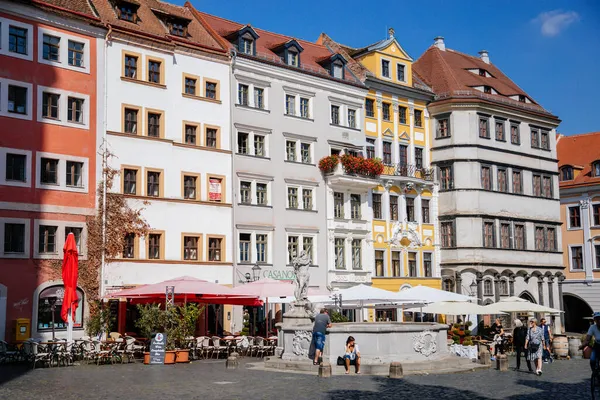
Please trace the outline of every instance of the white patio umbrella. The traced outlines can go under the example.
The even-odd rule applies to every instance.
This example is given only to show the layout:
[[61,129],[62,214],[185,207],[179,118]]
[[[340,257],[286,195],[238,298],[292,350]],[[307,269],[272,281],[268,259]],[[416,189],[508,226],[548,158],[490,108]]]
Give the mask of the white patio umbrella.
[[421,312],[425,313],[449,315],[483,315],[490,314],[489,308],[474,303],[462,301],[458,302],[454,301],[443,301],[439,302],[431,303],[421,308]]
[[563,311],[533,303],[517,297],[509,297],[498,302],[485,306],[489,314],[496,314],[500,312],[529,312],[553,314],[558,314],[563,312]]
[[431,303],[443,301],[464,302],[468,302],[476,299],[473,297],[437,289],[425,286],[419,285],[399,292],[398,300],[403,301],[417,301],[421,303]]

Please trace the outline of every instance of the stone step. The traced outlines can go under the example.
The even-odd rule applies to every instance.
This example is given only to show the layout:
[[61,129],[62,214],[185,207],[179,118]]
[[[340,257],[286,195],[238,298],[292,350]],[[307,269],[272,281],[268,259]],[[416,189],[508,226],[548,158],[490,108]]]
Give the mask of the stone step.
[[[420,362],[402,362],[403,371],[404,375],[414,375],[441,374],[465,372],[481,369],[489,368],[489,366],[478,364],[469,359],[452,356],[448,356],[443,358]],[[265,369],[274,370],[318,374],[318,366],[313,365],[311,361],[287,361],[274,357],[265,359],[264,366]],[[379,363],[377,364],[365,364],[361,365],[361,374],[368,375],[387,376],[389,373],[389,363]],[[343,366],[332,365],[332,375],[345,375],[345,370]],[[354,369],[352,365],[349,372],[353,375]]]

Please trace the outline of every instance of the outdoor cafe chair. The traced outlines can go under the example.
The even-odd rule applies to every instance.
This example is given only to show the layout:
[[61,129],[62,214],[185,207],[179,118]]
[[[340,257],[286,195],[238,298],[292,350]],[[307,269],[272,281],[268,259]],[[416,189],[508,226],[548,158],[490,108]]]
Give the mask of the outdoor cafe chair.
[[245,356],[247,353],[250,345],[246,336],[237,336],[235,342],[236,342],[235,347],[235,351],[241,356]]
[[12,348],[8,343],[4,341],[0,341],[0,363],[4,363],[13,362],[17,361],[20,357],[20,352],[17,350]]
[[48,351],[45,346],[40,345],[37,341],[28,340],[23,343],[23,347],[26,361],[31,362],[32,364],[32,369],[35,369],[35,366],[39,363],[45,364],[50,366],[51,358],[52,354]]
[[261,337],[256,337],[255,339],[256,351],[256,355],[258,357],[260,355],[262,359],[264,356],[265,352],[267,349],[264,343],[265,341],[265,339]]
[[98,340],[93,340],[92,345],[93,343],[93,355],[97,365],[103,361],[113,363],[112,351],[111,350],[107,350],[102,348],[102,343]]
[[228,349],[227,346],[221,345],[221,340],[218,336],[214,336],[212,337],[213,345],[213,354],[217,356],[216,357],[214,357],[218,359],[221,354],[226,354]]
[[128,362],[135,362],[135,345],[136,339],[130,336],[124,336],[124,342],[119,346],[117,346],[116,351],[120,359],[123,364],[126,357]]
[[211,338],[205,336],[201,337],[200,336],[201,342],[201,352],[203,356],[203,358],[212,358],[212,355],[214,351],[214,347],[212,343],[211,342]]

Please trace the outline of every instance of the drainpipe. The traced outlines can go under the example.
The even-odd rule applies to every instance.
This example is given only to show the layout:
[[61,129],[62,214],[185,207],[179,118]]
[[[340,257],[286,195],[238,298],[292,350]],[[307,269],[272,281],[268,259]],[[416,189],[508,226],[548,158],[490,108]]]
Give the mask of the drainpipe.
[[[232,236],[232,243],[235,243],[235,192],[234,188],[235,186],[234,179],[235,170],[234,166],[235,154],[233,146],[235,142],[233,114],[234,104],[231,100],[230,103],[230,145],[232,157],[231,161],[232,171],[231,169],[232,175],[230,180],[232,187]],[[233,88],[233,75],[237,54],[236,49],[231,49],[229,54],[231,58],[231,73],[229,74],[230,88],[230,97],[232,94],[231,88]],[[237,280],[237,258],[234,253],[235,244],[232,249],[233,273],[233,281],[232,279],[233,286],[236,286]]]
[[106,241],[106,208],[107,202],[106,198],[107,194],[107,176],[106,172],[107,160],[107,109],[108,100],[107,79],[107,70],[108,66],[107,57],[107,47],[112,31],[111,25],[107,25],[108,31],[105,37],[104,50],[103,48],[104,56],[104,106],[103,137],[102,168],[103,185],[102,189],[103,195],[103,201],[102,208],[103,212],[102,219],[102,242],[103,246],[101,254],[100,288],[100,300],[104,295],[105,286],[104,288],[105,255]]

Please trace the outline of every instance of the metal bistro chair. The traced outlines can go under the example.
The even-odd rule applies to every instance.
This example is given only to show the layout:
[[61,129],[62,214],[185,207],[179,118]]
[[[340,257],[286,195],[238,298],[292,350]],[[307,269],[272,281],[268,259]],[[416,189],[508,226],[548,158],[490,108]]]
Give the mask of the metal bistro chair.
[[36,341],[32,340],[28,340],[23,343],[26,361],[31,362],[32,364],[32,369],[35,369],[35,366],[40,362],[49,366],[51,362],[52,353],[48,351],[46,347],[41,345]]
[[246,356],[247,353],[250,345],[246,336],[237,336],[236,339],[235,349],[237,353],[241,356]]
[[20,357],[20,352],[17,350],[12,348],[8,343],[4,341],[0,341],[0,363],[16,362]]
[[256,353],[257,358],[260,355],[261,358],[263,358],[267,349],[267,348],[264,343],[265,343],[265,339],[261,337],[255,337]]
[[214,351],[214,347],[212,343],[211,342],[211,338],[209,337],[203,336],[201,340],[202,346],[202,351],[204,358],[212,358],[212,355]]
[[112,351],[111,350],[107,350],[102,348],[102,343],[98,340],[93,340],[92,345],[93,345],[93,349],[94,361],[95,359],[97,365],[99,365],[102,361],[109,362],[113,363],[112,355]]
[[221,345],[221,340],[218,336],[214,336],[212,337],[213,347],[213,354],[216,355],[217,360],[221,354],[226,354],[227,352],[227,346]]

